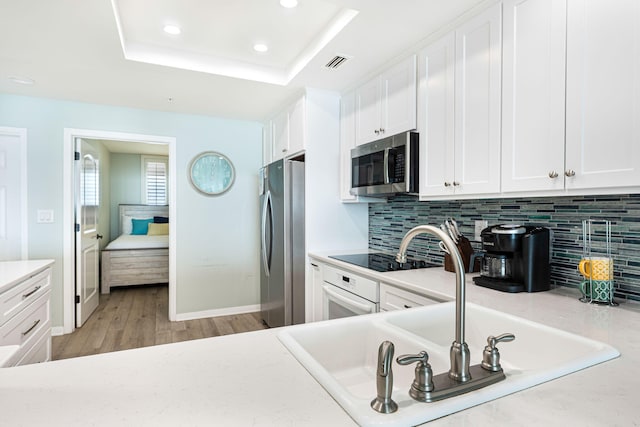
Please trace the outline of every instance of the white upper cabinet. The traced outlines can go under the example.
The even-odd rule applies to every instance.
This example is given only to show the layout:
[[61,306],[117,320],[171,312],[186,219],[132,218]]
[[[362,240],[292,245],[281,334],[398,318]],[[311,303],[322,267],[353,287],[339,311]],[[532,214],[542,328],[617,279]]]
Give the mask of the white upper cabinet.
[[263,125],[262,154],[263,166],[269,165],[272,161],[273,151],[273,143],[271,122],[267,122]]
[[271,131],[273,143],[272,144],[272,161],[275,161],[285,157],[289,148],[289,133],[288,112],[285,110],[276,115],[271,121]]
[[565,168],[567,189],[640,186],[640,1],[636,0],[568,0],[567,39],[566,160]]
[[454,168],[454,94],[455,34],[453,32],[427,47],[420,53],[418,67],[420,77],[418,107],[419,116],[418,121],[420,156],[419,168],[420,178],[420,195],[427,195],[434,196],[453,194]]
[[564,190],[565,128],[564,116],[565,106],[565,62],[566,0],[504,0],[503,40],[502,161],[502,192],[519,191]]
[[[280,159],[298,154],[305,149],[305,125],[306,115],[305,111],[306,97],[304,94],[293,103],[273,117],[265,127],[267,130],[263,132],[263,163],[266,164]],[[270,156],[266,155],[265,150],[271,148]]]
[[416,55],[412,56],[390,68],[383,73],[356,89],[355,94],[355,136],[357,145],[369,142],[416,128]]
[[287,156],[299,153],[305,149],[305,131],[306,125],[305,120],[306,116],[305,112],[306,96],[302,96],[296,100],[297,101],[288,108],[289,134],[289,146],[286,154]]
[[420,56],[420,93],[421,172],[420,196],[424,198],[439,196],[498,193],[500,189],[500,121],[501,89],[501,5],[497,4],[464,24],[454,32],[424,49]]
[[500,131],[501,107],[501,4],[497,4],[466,23],[456,30],[455,101],[455,180],[453,184],[457,192],[464,194],[496,193],[500,191],[500,172],[501,138]]

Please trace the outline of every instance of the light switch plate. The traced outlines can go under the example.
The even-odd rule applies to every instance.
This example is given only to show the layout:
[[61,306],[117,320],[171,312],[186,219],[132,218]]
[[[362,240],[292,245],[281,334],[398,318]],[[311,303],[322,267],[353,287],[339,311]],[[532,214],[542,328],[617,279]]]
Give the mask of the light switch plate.
[[53,223],[54,221],[54,211],[49,209],[45,210],[37,210],[37,223]]
[[481,241],[481,231],[488,226],[488,221],[486,220],[476,220],[475,222],[474,235],[474,241]]

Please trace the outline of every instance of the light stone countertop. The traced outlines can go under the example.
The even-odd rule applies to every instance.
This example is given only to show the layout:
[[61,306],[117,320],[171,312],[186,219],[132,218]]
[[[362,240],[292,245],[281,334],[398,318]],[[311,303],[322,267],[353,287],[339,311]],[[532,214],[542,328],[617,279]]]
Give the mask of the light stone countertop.
[[10,288],[22,280],[27,276],[32,275],[53,264],[54,260],[48,259],[41,260],[28,260],[6,261],[0,262],[0,293]]
[[[472,281],[473,274],[466,274],[466,301],[471,302],[597,340],[611,345],[621,353],[621,357],[496,400],[428,423],[434,426],[532,426],[563,427],[568,425],[593,426],[627,426],[640,425],[637,414],[638,397],[640,389],[640,304],[633,302],[623,302],[617,307],[581,303],[578,299],[581,294],[575,289],[559,288],[544,292],[510,294],[477,286]],[[440,268],[421,269],[380,273],[329,258],[324,254],[309,254],[313,259],[365,275],[370,278],[439,300],[453,300],[455,296],[455,275]],[[495,334],[507,331],[488,331]]]
[[[0,424],[16,426],[53,425],[78,426],[126,425],[145,426],[183,425],[266,426],[351,426],[355,423],[277,340],[277,329],[268,330],[131,350],[0,370]],[[608,343],[621,351],[621,357],[564,377],[431,422],[435,426],[487,425],[504,426],[619,426],[638,425],[635,406],[640,382],[640,312],[637,304],[627,303],[615,308],[580,303],[572,290],[556,290],[533,294],[508,294],[474,286],[468,276],[468,301],[496,309]],[[383,273],[358,268],[315,254],[317,260],[365,273],[375,279],[438,299],[452,299],[455,292],[454,275],[439,268]]]

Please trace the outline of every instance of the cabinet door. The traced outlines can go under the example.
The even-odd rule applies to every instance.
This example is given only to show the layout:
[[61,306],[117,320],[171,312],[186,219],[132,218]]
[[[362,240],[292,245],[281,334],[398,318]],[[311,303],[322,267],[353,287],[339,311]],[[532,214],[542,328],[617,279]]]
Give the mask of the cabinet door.
[[416,55],[412,56],[394,66],[382,74],[380,79],[381,89],[381,128],[380,126],[381,137],[391,136],[403,132],[416,129],[416,99],[417,95],[416,80]]
[[272,129],[271,122],[266,122],[263,126],[262,154],[263,166],[269,165],[272,161],[273,152],[273,148]]
[[272,162],[281,159],[286,156],[289,149],[289,133],[288,114],[287,109],[275,116],[271,121],[273,142],[272,147],[273,148],[272,155]]
[[312,287],[311,285],[312,291],[308,294],[312,296],[310,303],[312,309],[307,311],[313,314],[311,321],[318,321],[322,320],[323,316],[322,293],[322,287],[323,283],[322,274],[322,264],[314,260],[312,260],[310,264],[311,271]]
[[456,193],[465,194],[496,193],[500,191],[500,151],[501,59],[501,4],[497,4],[458,28],[456,32],[455,149],[455,180],[454,184]]
[[355,147],[355,118],[354,114],[355,102],[355,94],[352,92],[341,97],[340,112],[340,193],[342,201],[356,201],[356,196],[350,194],[351,182],[351,149]]
[[453,194],[454,166],[454,74],[455,34],[451,33],[423,50],[419,56],[419,72],[420,76],[418,98],[420,115],[418,122],[418,127],[420,134],[420,196],[436,196]]
[[305,96],[301,96],[288,110],[289,130],[289,143],[288,150],[286,154],[289,155],[303,151],[305,147]]
[[564,190],[564,134],[566,1],[562,0],[505,0],[503,28],[504,35],[503,52],[502,157],[502,191]]
[[381,116],[380,103],[380,79],[377,77],[356,89],[356,108],[355,112],[356,120],[356,146],[365,143],[381,138],[380,131],[381,125],[380,120]]
[[596,188],[640,185],[640,87],[640,2],[636,0],[622,0],[611,2],[596,0],[569,0],[567,14],[567,97],[566,160],[566,188]]

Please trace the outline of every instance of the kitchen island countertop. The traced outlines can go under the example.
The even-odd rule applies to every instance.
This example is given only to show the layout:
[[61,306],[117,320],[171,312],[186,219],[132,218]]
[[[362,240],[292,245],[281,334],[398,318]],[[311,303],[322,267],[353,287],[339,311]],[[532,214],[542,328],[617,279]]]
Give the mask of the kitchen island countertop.
[[[0,424],[13,426],[60,425],[70,426],[109,425],[162,426],[166,425],[283,426],[351,426],[355,423],[278,341],[276,329],[267,330],[137,349],[0,370]],[[638,303],[623,303],[619,308],[579,303],[575,290],[560,289],[534,294],[507,294],[475,286],[467,276],[467,300],[608,343],[621,351],[621,357],[564,377],[431,422],[433,426],[487,425],[506,426],[557,426],[574,425],[593,426],[636,425],[636,398],[640,372],[640,312]],[[455,294],[454,275],[438,268],[384,273],[364,272],[380,281],[431,297],[451,300]],[[316,260],[356,270],[353,266],[315,254]],[[495,334],[507,331],[486,331]],[[481,356],[471,354],[473,360]]]

